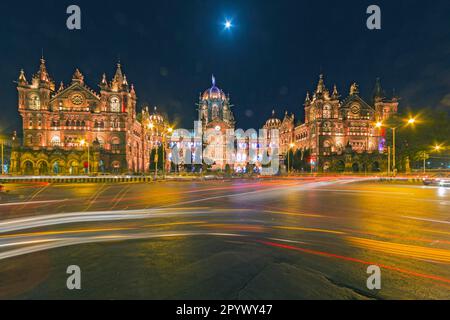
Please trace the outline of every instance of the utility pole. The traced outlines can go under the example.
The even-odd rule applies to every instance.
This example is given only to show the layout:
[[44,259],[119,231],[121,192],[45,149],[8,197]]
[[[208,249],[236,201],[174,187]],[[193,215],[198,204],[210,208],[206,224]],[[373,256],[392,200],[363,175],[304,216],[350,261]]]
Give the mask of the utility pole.
[[396,130],[397,128],[395,126],[393,129],[392,127],[393,133],[393,174],[395,177],[397,169],[396,168]]
[[88,168],[87,172],[88,170],[88,175],[90,175],[90,145],[91,144],[87,143],[88,155]]
[[426,154],[424,151],[423,158],[423,172],[425,175],[426,171]]
[[155,154],[154,158],[155,164],[155,180],[157,179],[158,167],[158,163],[159,159],[158,154],[158,147],[156,147],[155,150]]
[[390,176],[391,160],[391,148],[389,145],[388,150],[388,159],[387,174],[388,178]]
[[5,174],[4,173],[4,144],[2,140],[1,147],[1,175]]

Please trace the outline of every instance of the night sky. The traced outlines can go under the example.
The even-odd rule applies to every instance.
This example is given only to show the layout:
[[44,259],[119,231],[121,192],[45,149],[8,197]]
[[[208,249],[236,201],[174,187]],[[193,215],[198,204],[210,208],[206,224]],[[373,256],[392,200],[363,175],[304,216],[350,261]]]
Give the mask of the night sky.
[[[303,104],[306,92],[314,90],[322,71],[329,89],[336,83],[342,96],[346,96],[353,81],[359,83],[362,97],[371,97],[376,77],[380,77],[389,97],[393,87],[402,99],[401,108],[419,109],[425,107],[450,108],[450,0],[418,1],[409,0],[369,1],[361,0],[345,1],[255,0],[227,1],[216,0],[104,1],[2,1],[0,5],[0,24],[1,54],[0,71],[1,131],[8,133],[21,128],[17,105],[17,93],[14,82],[21,68],[25,69],[28,81],[38,69],[42,48],[51,75],[58,85],[61,80],[68,84],[76,67],[80,68],[89,87],[97,90],[103,71],[111,80],[119,57],[130,84],[135,84],[140,108],[144,105],[159,106],[178,127],[193,128],[199,93],[211,86],[211,73],[217,78],[217,85],[231,96],[238,128],[260,128],[274,107],[281,118],[286,110],[295,113],[298,120],[303,120]],[[77,3],[82,9],[82,31],[71,31],[66,28],[66,7]],[[380,5],[382,12],[382,31],[371,31],[366,28],[366,8],[372,4]],[[226,18],[232,19],[234,27],[226,32],[223,26]]]

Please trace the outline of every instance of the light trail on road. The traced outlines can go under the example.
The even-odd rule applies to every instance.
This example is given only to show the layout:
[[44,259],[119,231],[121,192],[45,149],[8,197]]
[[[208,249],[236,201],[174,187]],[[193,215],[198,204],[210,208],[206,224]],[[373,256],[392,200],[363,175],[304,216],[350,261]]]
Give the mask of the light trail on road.
[[[113,274],[120,268],[127,270],[144,263],[140,272],[164,275],[165,279],[175,279],[184,268],[191,268],[190,274],[200,275],[213,273],[212,279],[230,278],[230,282],[237,281],[236,287],[241,289],[243,280],[275,292],[284,292],[281,286],[297,286],[298,298],[306,293],[293,278],[313,272],[314,283],[320,283],[325,276],[331,283],[356,288],[370,297],[374,297],[365,287],[366,272],[360,266],[373,261],[383,269],[383,279],[393,287],[384,287],[380,297],[436,298],[449,295],[450,233],[448,229],[446,203],[450,196],[435,189],[404,185],[398,186],[353,178],[300,180],[269,180],[260,182],[228,181],[209,185],[205,183],[116,184],[87,185],[81,190],[78,185],[50,185],[39,191],[25,188],[16,189],[36,195],[34,203],[0,206],[0,214],[7,218],[0,220],[0,275],[7,278],[8,266],[11,262],[26,261],[35,255],[49,257],[62,269],[68,255],[72,261],[94,267],[84,272],[91,273],[98,269]],[[261,261],[270,268],[288,268],[289,272],[282,271],[251,280],[239,277]],[[57,270],[55,265],[48,270],[50,276],[42,281],[51,284]],[[21,212],[9,210],[21,206],[25,209]],[[414,285],[410,287],[403,287],[404,280]],[[113,264],[108,263],[115,257],[122,257]],[[133,283],[145,282],[145,278],[138,278]],[[202,286],[200,281],[190,286]],[[333,287],[337,296],[340,289]],[[343,261],[356,263],[346,265]],[[159,288],[159,292],[170,289]],[[177,296],[175,291],[168,295]],[[153,261],[149,266],[145,261]],[[174,283],[169,288],[178,287]]]

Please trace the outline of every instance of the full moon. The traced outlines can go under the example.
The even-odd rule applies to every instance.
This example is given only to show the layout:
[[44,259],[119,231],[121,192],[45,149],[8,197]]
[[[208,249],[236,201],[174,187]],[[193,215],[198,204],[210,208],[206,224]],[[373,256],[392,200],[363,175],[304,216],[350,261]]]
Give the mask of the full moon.
[[232,28],[232,24],[230,20],[226,20],[225,24],[223,25],[225,25],[225,29],[230,30]]

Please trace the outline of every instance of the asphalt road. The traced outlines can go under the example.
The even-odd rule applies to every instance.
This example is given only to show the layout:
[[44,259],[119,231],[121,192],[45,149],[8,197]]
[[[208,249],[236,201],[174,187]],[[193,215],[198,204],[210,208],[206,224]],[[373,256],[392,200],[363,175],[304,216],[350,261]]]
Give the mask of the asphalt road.
[[[321,178],[256,181],[173,182],[141,184],[34,184],[8,185],[9,193],[0,197],[0,299],[231,299],[450,299],[450,189],[409,184],[398,184],[356,180],[351,178]],[[66,288],[66,268],[76,264],[82,269],[82,290],[72,292]],[[382,289],[373,291],[367,288],[367,268],[372,265],[380,266]]]

